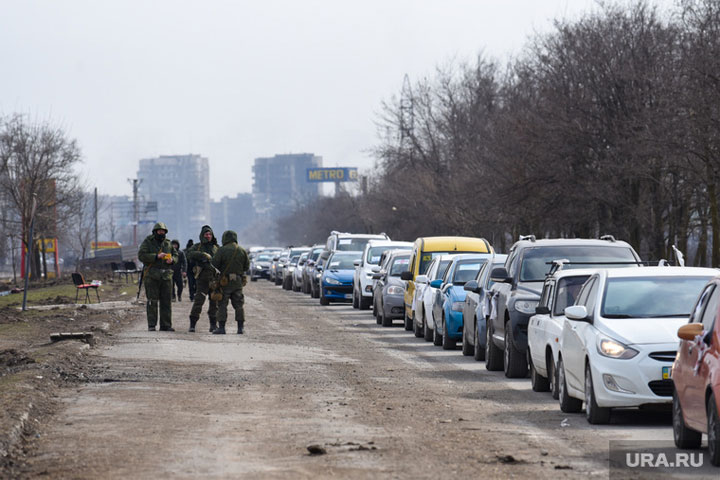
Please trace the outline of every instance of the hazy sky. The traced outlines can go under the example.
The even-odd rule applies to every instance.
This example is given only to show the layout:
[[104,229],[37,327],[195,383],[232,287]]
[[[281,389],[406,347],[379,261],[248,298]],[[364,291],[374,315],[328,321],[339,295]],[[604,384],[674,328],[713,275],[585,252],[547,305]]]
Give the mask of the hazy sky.
[[199,153],[210,159],[211,198],[251,191],[253,158],[281,153],[312,152],[323,157],[325,166],[354,166],[371,169],[373,160],[366,151],[378,142],[374,123],[382,101],[399,92],[406,72],[412,80],[432,75],[435,67],[452,59],[470,60],[481,51],[503,60],[520,51],[529,35],[549,30],[553,18],[572,17],[596,7],[592,0],[368,0],[351,2],[342,0],[232,1],[138,1],[0,0],[0,114],[18,112],[63,125],[82,147],[88,184],[107,194],[131,194],[127,178],[135,177],[139,159],[165,154]]

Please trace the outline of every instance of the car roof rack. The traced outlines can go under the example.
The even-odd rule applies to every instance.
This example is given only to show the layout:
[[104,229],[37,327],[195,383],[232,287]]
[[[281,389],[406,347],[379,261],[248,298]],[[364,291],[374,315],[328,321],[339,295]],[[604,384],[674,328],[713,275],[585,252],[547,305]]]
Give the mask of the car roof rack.
[[613,243],[616,242],[616,238],[612,235],[607,234],[605,235],[600,236],[600,240],[608,241]]
[[528,240],[532,242],[536,242],[536,236],[531,234],[532,235],[520,235],[519,237],[519,241],[521,241]]

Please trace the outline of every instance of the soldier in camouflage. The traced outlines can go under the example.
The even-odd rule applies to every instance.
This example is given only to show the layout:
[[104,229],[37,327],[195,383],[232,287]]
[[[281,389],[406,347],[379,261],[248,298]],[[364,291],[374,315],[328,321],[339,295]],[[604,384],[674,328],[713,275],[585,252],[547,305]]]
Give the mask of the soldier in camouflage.
[[231,302],[235,312],[235,317],[237,324],[237,334],[243,334],[244,328],[244,297],[242,289],[248,283],[245,273],[249,268],[249,259],[245,250],[238,245],[237,234],[233,231],[229,230],[223,233],[222,240],[223,245],[213,257],[212,263],[221,273],[220,284],[222,288],[222,299],[219,303],[217,316],[218,328],[212,333],[217,334],[225,334],[225,326],[227,318],[228,303]]
[[166,237],[168,230],[164,223],[158,222],[153,227],[152,234],[145,238],[138,251],[138,258],[144,265],[143,281],[147,299],[147,312],[148,330],[155,331],[158,320],[158,308],[160,315],[160,331],[174,331],[172,326],[171,302],[173,266],[178,260],[177,252]]
[[[190,314],[190,323],[189,332],[195,332],[196,325],[202,311],[203,304],[208,296],[210,283],[215,277],[216,271],[211,262],[213,255],[217,252],[218,248],[217,240],[210,226],[204,225],[201,229],[200,238],[200,242],[193,245],[188,252],[187,257],[188,261],[194,264],[194,274],[196,281],[196,290],[193,303]],[[209,331],[214,332],[216,325],[217,303],[208,297],[209,305],[208,314],[210,325]]]

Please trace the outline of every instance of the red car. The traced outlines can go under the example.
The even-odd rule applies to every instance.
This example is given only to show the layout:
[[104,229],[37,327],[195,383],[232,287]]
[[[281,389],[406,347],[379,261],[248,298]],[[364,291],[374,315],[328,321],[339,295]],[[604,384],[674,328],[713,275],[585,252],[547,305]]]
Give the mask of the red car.
[[701,293],[690,317],[690,323],[681,327],[677,332],[681,340],[672,370],[672,378],[674,383],[673,404],[673,434],[676,447],[684,449],[696,449],[700,447],[703,432],[708,435],[708,444],[711,464],[720,467],[720,322],[715,320],[720,312],[720,276],[710,282]]

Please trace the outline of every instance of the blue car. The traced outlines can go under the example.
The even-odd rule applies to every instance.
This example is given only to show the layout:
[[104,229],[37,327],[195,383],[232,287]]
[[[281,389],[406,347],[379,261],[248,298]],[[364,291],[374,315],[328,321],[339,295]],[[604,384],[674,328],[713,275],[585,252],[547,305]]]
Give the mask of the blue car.
[[456,342],[461,339],[464,325],[463,318],[463,310],[466,294],[464,287],[465,283],[475,279],[482,266],[494,256],[490,254],[464,254],[455,256],[452,262],[448,267],[443,278],[432,281],[429,286],[438,289],[433,304],[433,315],[435,323],[433,333],[433,343],[437,346],[441,346],[446,350],[453,350],[456,346]]
[[331,301],[336,302],[340,301],[344,302],[348,301],[352,301],[353,283],[355,271],[355,266],[354,262],[362,257],[362,252],[358,251],[341,251],[339,250],[332,253],[325,263],[320,281],[320,305],[329,305]]

